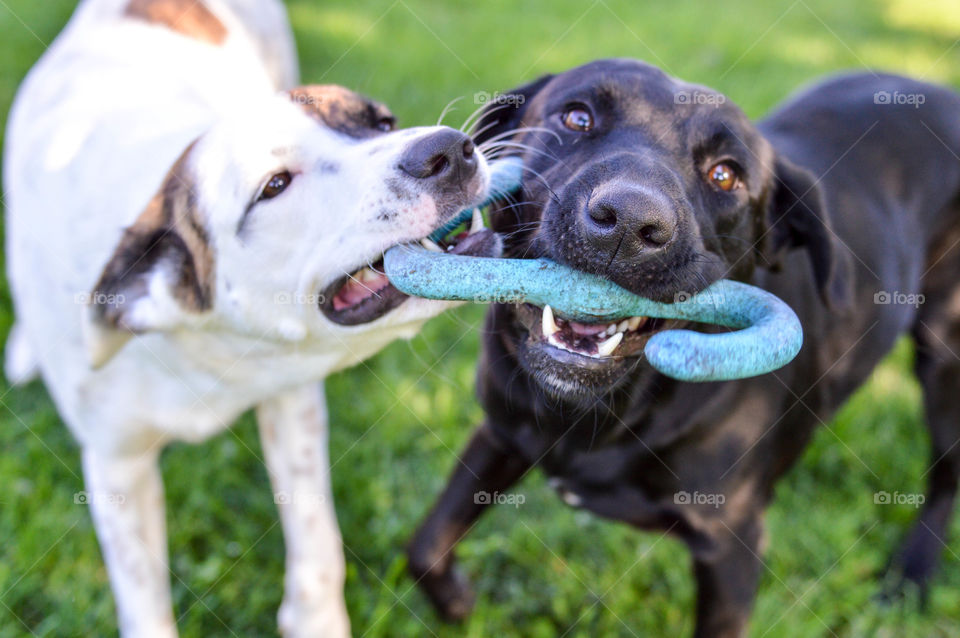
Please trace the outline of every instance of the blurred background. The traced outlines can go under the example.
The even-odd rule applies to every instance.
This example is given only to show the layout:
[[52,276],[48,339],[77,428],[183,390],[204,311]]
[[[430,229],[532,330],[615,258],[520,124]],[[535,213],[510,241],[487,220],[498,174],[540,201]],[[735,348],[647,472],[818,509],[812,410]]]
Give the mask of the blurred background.
[[[479,603],[463,626],[443,625],[405,573],[404,544],[441,489],[481,412],[474,399],[474,369],[483,309],[470,306],[434,320],[415,341],[396,343],[371,361],[328,380],[333,478],[348,567],[346,595],[356,637],[452,636],[529,638],[686,635],[692,630],[694,591],[684,546],[564,507],[538,474],[520,484],[524,505],[495,507],[459,548],[463,568],[474,578]],[[753,0],[641,2],[634,0],[447,1],[291,0],[288,4],[299,48],[304,83],[340,83],[388,103],[404,125],[433,124],[448,101],[462,97],[444,123],[457,127],[487,94],[600,57],[626,56],[644,59],[679,77],[715,87],[757,118],[795,89],[826,73],[857,68],[887,69],[960,88],[960,5],[954,0]],[[771,544],[750,635],[758,637],[865,636],[960,636],[960,535],[956,521],[924,613],[915,598],[884,607],[874,602],[885,563],[916,513],[910,505],[875,505],[874,492],[921,492],[928,461],[918,387],[911,375],[912,345],[904,341],[829,426],[820,429],[801,462],[780,484],[767,520]],[[115,635],[114,605],[89,514],[72,496],[83,489],[79,454],[41,383],[21,389],[0,388],[0,636]],[[174,445],[163,456],[174,599],[182,636],[275,636],[275,615],[282,593],[283,539],[252,419],[246,416],[231,430],[199,446]],[[17,85],[67,21],[76,3],[65,0],[0,0],[0,115],[4,123]],[[0,283],[0,333],[12,324],[6,282]]]

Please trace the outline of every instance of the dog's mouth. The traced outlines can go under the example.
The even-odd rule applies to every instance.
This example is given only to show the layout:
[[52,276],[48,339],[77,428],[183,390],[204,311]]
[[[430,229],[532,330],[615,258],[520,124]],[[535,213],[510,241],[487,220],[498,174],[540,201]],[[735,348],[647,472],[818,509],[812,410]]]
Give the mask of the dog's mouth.
[[[579,322],[558,317],[549,306],[541,308],[530,304],[524,304],[517,307],[517,317],[527,331],[529,344],[543,347],[548,353],[552,350],[592,360],[614,359],[635,356],[641,353],[646,343],[653,334],[669,327],[674,321],[642,316],[626,317],[615,321],[596,323]],[[561,355],[566,363],[570,361],[569,356]]]
[[542,308],[528,304],[514,306],[514,315],[519,331],[515,334],[519,362],[545,390],[558,398],[580,400],[601,396],[608,391],[625,383],[629,375],[641,363],[643,350],[650,338],[656,333],[683,325],[681,321],[649,317],[625,317],[612,321],[591,323],[574,321],[557,316],[548,306]]
[[[341,325],[358,325],[375,321],[400,305],[409,297],[392,285],[384,272],[382,254],[370,265],[365,265],[350,274],[338,279],[325,289],[321,297],[320,310],[328,320]],[[469,217],[456,218],[441,228],[447,231],[441,240],[435,242],[428,238],[421,239],[420,243],[428,250],[475,256],[496,256],[500,249],[500,242],[496,234],[486,227],[479,210],[475,210]]]

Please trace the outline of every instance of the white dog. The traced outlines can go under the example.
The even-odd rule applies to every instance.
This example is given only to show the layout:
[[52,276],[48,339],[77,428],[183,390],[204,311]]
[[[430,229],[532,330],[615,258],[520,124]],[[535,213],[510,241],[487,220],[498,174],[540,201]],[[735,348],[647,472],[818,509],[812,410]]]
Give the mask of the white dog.
[[[384,107],[336,86],[294,89],[298,68],[287,18],[280,1],[251,0],[86,0],[22,86],[10,117],[4,166],[7,203],[7,259],[18,321],[7,344],[7,375],[22,383],[39,372],[82,449],[86,491],[117,604],[123,636],[174,636],[159,452],[171,440],[200,441],[226,428],[243,411],[256,406],[268,471],[279,503],[287,554],[284,598],[279,615],[282,633],[300,636],[347,636],[350,628],[342,598],[344,559],[330,492],[325,404],[318,382],[334,371],[367,358],[395,338],[413,336],[423,322],[451,304],[406,298],[375,270],[385,248],[422,239],[458,211],[482,201],[489,182],[487,163],[464,134],[441,126],[392,132],[393,118]],[[491,231],[475,228],[451,248],[455,252],[488,253],[497,250]]]

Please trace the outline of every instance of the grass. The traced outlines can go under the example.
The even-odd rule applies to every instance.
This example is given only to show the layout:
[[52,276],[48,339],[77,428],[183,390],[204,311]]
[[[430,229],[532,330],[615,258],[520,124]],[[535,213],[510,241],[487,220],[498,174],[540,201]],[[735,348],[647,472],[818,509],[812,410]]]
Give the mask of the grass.
[[[519,486],[527,501],[521,508],[499,507],[484,519],[460,548],[464,568],[474,576],[480,600],[471,619],[459,628],[441,624],[405,573],[402,547],[442,486],[480,413],[472,394],[481,309],[474,306],[437,319],[413,342],[395,344],[365,364],[329,379],[334,484],[348,563],[347,598],[356,636],[521,636],[527,638],[686,635],[692,628],[693,587],[683,546],[566,508],[536,475]],[[756,117],[798,86],[835,70],[868,67],[895,70],[960,87],[960,9],[953,0],[830,0],[637,3],[633,0],[450,3],[439,0],[396,1],[290,1],[305,81],[342,83],[388,102],[405,125],[432,123],[450,99],[466,96],[450,122],[467,116],[477,91],[506,90],[541,73],[608,56],[643,57],[682,77],[721,89]],[[874,506],[874,491],[921,492],[927,454],[918,387],[910,374],[912,347],[904,342],[812,444],[797,467],[782,481],[768,519],[771,542],[751,632],[752,637],[960,636],[960,563],[956,524],[925,614],[913,603],[883,608],[873,601],[887,557],[915,514],[913,508]],[[72,502],[81,485],[79,453],[40,384],[0,390],[0,637],[114,634],[113,604],[88,511]],[[250,416],[201,446],[174,445],[163,455],[175,605],[183,636],[273,635],[282,582],[282,538]],[[4,0],[0,5],[0,112],[6,114],[17,84],[65,22],[74,4],[65,0]],[[12,317],[5,285],[0,290],[0,329],[7,331]]]

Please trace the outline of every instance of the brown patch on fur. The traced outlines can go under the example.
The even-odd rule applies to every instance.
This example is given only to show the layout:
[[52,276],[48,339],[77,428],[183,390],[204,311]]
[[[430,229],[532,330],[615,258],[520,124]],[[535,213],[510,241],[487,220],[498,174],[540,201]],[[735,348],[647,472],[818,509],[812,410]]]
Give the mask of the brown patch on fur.
[[153,24],[164,26],[187,37],[214,45],[222,45],[228,34],[227,30],[220,20],[205,6],[198,0],[131,0],[124,11],[126,16]]
[[394,117],[386,106],[338,85],[310,85],[296,88],[288,92],[291,101],[298,105],[308,114],[333,129],[353,137],[361,138],[372,137],[381,133],[377,126],[382,120],[394,121]]
[[117,326],[121,323],[126,297],[135,298],[146,293],[148,273],[164,260],[177,276],[170,291],[185,310],[201,312],[213,307],[214,265],[213,250],[197,207],[196,194],[192,176],[186,168],[186,161],[193,147],[191,143],[168,172],[159,191],[151,200],[144,211],[125,232],[94,289],[93,301],[100,319],[110,325]]

